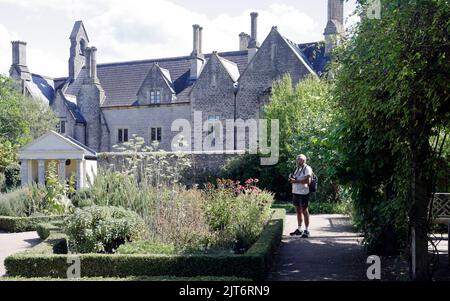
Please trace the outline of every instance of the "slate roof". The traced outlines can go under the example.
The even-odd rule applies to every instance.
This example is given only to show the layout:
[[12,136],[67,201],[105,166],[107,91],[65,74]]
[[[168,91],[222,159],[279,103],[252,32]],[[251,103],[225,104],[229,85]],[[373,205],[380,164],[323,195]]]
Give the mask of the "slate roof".
[[50,105],[54,98],[54,79],[35,74],[31,74],[31,81],[26,81],[26,85],[31,95],[35,98],[40,99]]
[[[103,106],[128,106],[133,104],[136,100],[136,95],[141,85],[152,66],[156,63],[162,68],[169,71],[177,97],[177,102],[185,101],[187,94],[185,90],[191,86],[192,82],[189,81],[190,69],[191,65],[190,56],[184,56],[182,57],[127,62],[104,64],[99,64],[97,69],[100,82],[105,92],[106,99]],[[219,53],[219,56],[236,64],[241,73],[247,65],[247,51],[234,51]],[[207,54],[204,58],[208,59],[212,54]],[[76,90],[76,86],[75,88],[70,90]]]
[[92,155],[96,157],[97,155],[96,151],[88,147],[77,140],[69,136],[64,136],[65,139],[67,139],[88,152]]
[[65,100],[65,104],[66,106],[77,123],[81,123],[86,124],[86,121],[83,116],[77,105],[73,102],[66,99]]
[[[176,102],[189,102],[189,95],[193,82],[189,80],[191,63],[191,56],[182,56],[178,57],[144,60],[102,64],[98,64],[98,75],[101,85],[105,92],[106,99],[102,106],[106,107],[117,106],[128,106],[136,104],[137,97],[137,93],[151,68],[157,63],[165,77],[172,82],[174,90],[177,96]],[[324,54],[325,51],[324,42],[297,44],[282,36],[282,37],[291,48],[305,64],[309,68],[314,71],[319,75],[323,74],[329,61]],[[248,50],[243,51],[234,51],[218,53],[222,63],[235,81],[248,65]],[[46,85],[45,83],[49,79],[40,79],[38,75],[33,75],[37,82],[40,82],[39,86],[45,90],[41,93],[49,99],[53,100],[55,92],[63,88],[67,82],[67,78],[59,78],[52,80],[52,84]],[[77,81],[70,84],[64,92],[67,96],[72,95],[77,95],[82,82],[82,78],[86,76],[84,67],[80,72]],[[74,102],[67,99],[67,106],[77,122],[85,123],[85,121]],[[205,54],[205,59],[208,61],[212,54]]]
[[321,75],[327,71],[327,66],[331,59],[325,56],[325,42],[321,41],[322,42],[317,42],[298,44],[298,48],[301,50],[312,66],[317,73]]
[[218,57],[221,63],[228,73],[234,82],[235,82],[239,79],[240,75],[240,73],[236,63],[230,61],[219,56],[220,57]]

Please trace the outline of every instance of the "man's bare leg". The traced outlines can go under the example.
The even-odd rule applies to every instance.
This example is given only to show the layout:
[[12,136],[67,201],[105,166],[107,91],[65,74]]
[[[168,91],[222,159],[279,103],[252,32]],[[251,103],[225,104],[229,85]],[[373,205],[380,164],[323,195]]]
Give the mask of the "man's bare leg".
[[306,230],[307,229],[309,228],[309,212],[308,208],[302,208],[301,207],[304,218]]
[[300,206],[296,206],[297,218],[298,223],[298,227],[301,228],[303,222],[302,213],[303,210],[302,209]]

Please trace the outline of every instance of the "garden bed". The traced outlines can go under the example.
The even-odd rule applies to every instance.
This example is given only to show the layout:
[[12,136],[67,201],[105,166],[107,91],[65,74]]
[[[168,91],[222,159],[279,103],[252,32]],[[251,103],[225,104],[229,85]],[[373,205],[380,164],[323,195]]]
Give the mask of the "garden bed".
[[64,216],[57,215],[59,216],[47,216],[25,217],[18,217],[4,216],[0,216],[0,230],[16,233],[16,232],[37,231],[37,226],[41,223],[59,220],[63,220]]
[[81,261],[81,277],[115,277],[148,276],[194,277],[203,276],[226,277],[236,277],[263,281],[271,265],[274,253],[280,244],[283,228],[283,223],[286,210],[276,209],[273,214],[271,219],[259,238],[246,253],[239,255],[162,255],[116,254],[112,255],[104,254],[87,254],[71,255],[54,253],[64,253],[65,238],[55,233],[51,233],[47,240],[32,249],[8,257],[5,261],[8,276],[29,277],[48,277],[65,278],[68,267],[72,264],[68,257],[77,256]]

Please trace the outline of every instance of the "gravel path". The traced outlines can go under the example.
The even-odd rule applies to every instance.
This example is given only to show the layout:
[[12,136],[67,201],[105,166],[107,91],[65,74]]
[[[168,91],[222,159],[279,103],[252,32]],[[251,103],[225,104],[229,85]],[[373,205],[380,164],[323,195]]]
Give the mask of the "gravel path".
[[6,272],[4,265],[4,259],[8,256],[26,249],[38,244],[41,240],[35,231],[31,232],[15,233],[7,233],[0,231],[0,277],[3,277]]

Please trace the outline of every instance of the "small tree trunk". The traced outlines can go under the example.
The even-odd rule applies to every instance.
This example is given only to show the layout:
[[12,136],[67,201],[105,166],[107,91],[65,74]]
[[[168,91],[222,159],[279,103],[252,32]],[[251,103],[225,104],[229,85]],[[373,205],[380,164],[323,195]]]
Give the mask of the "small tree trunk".
[[430,151],[428,139],[420,139],[420,137],[428,137],[417,131],[419,133],[411,144],[411,154],[412,166],[410,199],[412,202],[410,213],[411,241],[411,274],[412,280],[421,281],[430,281],[428,253],[428,207],[431,196],[431,188],[430,169],[426,162],[430,157]]

